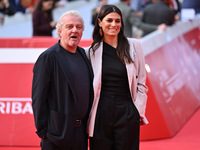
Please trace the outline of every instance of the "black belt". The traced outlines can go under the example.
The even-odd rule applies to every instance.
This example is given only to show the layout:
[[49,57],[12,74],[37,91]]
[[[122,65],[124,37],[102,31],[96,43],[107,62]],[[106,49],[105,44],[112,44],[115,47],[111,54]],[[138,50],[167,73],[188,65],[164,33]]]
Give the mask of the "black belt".
[[78,127],[81,126],[81,120],[76,120],[75,123],[74,127]]

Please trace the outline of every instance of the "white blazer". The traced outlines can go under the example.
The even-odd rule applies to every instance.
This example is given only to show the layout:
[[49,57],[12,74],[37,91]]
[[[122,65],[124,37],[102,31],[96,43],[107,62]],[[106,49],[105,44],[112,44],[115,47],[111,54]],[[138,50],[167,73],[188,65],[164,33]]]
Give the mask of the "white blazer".
[[[147,96],[146,94],[148,90],[147,86],[145,85],[146,79],[145,63],[144,58],[143,51],[140,43],[138,39],[129,39],[128,37],[128,39],[130,46],[130,55],[134,63],[126,63],[127,74],[128,76],[129,86],[133,102],[138,110],[139,113],[144,124],[148,124],[148,122],[145,116],[145,112],[146,106]],[[97,109],[99,101],[101,88],[102,68],[102,58],[103,46],[103,42],[101,42],[99,48],[95,51],[95,55],[91,50],[90,55],[90,59],[94,74],[93,86],[94,90],[94,99],[88,121],[87,130],[90,137],[93,137],[95,121]],[[89,56],[89,48],[87,48],[86,51],[87,56]],[[126,59],[125,62],[127,62]]]

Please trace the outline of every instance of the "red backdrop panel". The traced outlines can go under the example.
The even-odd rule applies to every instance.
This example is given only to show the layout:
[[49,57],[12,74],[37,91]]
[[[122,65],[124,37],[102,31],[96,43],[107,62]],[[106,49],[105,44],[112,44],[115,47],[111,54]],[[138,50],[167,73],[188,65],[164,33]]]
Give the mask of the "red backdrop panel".
[[199,53],[200,47],[200,39],[195,37],[198,30],[194,29],[188,33],[175,39],[168,43],[167,43],[155,51],[146,56],[145,57],[146,64],[150,67],[150,71],[148,74],[148,80],[147,84],[150,88],[147,108],[147,115],[150,120],[150,124],[146,126],[142,127],[141,134],[141,139],[147,139],[160,138],[171,137],[175,135],[181,128],[199,106],[200,104],[200,77],[199,79],[200,71],[200,57]]
[[32,108],[31,105],[31,92],[32,72],[33,64],[0,64],[0,84],[1,82],[0,91],[0,120],[1,124],[0,133],[1,133],[0,140],[0,145],[10,145],[10,146],[14,145],[33,146],[39,144],[39,140],[35,133],[35,129],[34,125]]

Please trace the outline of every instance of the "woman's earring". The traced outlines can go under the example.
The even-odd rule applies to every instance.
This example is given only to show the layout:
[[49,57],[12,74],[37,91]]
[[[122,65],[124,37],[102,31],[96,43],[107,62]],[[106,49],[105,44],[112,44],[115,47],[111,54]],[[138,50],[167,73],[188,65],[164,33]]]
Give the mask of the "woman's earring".
[[103,31],[102,27],[100,27],[99,32],[102,37],[103,37]]

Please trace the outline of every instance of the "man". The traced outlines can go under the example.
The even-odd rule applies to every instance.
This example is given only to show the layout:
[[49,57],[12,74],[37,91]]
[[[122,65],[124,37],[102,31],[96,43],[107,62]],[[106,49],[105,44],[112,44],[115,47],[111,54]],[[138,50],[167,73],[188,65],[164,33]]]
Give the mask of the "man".
[[159,26],[145,23],[142,23],[140,20],[135,14],[134,10],[129,6],[130,4],[130,0],[119,0],[121,1],[115,4],[121,11],[123,16],[124,27],[125,31],[125,35],[128,37],[132,37],[133,35],[132,27],[134,26],[139,28],[140,29],[145,32],[150,32],[154,31],[158,29],[159,30],[164,30],[166,29],[166,25],[165,24],[157,25]]
[[[152,4],[147,5],[144,9],[142,19],[141,17],[142,22],[156,25],[163,24],[163,23],[167,25],[168,26],[172,26],[175,21],[175,12],[163,1],[165,0],[152,0]],[[151,33],[149,32],[144,32],[144,35]]]
[[56,28],[59,39],[60,39],[58,43],[49,48],[41,54],[35,64],[33,71],[34,72],[32,87],[32,105],[37,132],[36,132],[41,139],[41,144],[42,150],[87,150],[87,143],[86,124],[88,116],[92,103],[93,96],[92,83],[93,75],[92,70],[85,53],[84,49],[78,46],[82,36],[84,28],[84,22],[77,11],[70,11],[63,14],[58,21]]

